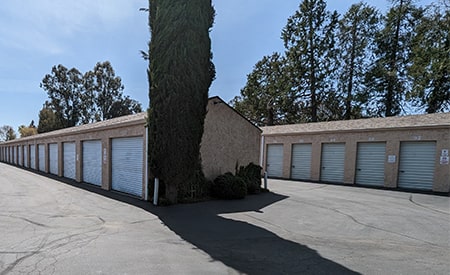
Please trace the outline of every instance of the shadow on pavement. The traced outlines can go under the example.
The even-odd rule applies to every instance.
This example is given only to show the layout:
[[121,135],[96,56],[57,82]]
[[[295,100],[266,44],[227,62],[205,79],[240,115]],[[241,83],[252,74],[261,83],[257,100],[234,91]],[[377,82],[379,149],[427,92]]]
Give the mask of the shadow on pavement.
[[314,250],[306,246],[283,238],[265,229],[249,223],[225,218],[219,214],[256,211],[261,213],[263,208],[278,202],[288,197],[272,193],[265,193],[258,195],[247,196],[245,200],[227,201],[211,201],[199,203],[177,205],[166,207],[155,207],[150,203],[118,193],[104,190],[87,184],[82,184],[69,180],[62,180],[67,184],[117,200],[143,209],[159,217],[162,222],[171,230],[185,240],[206,253],[215,261],[221,262],[233,269],[246,274],[359,274],[337,263],[322,257]]
[[358,274],[341,265],[320,256],[316,251],[298,243],[287,240],[265,229],[246,222],[229,219],[219,216],[221,214],[254,211],[258,211],[287,197],[272,193],[265,193],[260,195],[248,196],[245,200],[231,201],[215,201],[186,205],[177,205],[169,207],[148,209],[150,212],[158,216],[165,225],[185,240],[207,253],[212,259],[219,261],[232,268],[243,273],[252,274]]

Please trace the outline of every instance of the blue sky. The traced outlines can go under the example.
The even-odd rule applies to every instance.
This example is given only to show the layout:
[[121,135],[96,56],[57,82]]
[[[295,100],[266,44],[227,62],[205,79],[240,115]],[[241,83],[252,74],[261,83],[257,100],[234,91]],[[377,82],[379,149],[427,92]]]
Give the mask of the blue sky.
[[[50,73],[52,66],[61,64],[69,68],[75,67],[84,73],[93,68],[97,62],[109,60],[125,87],[124,93],[139,101],[146,108],[148,104],[148,84],[146,72],[147,64],[140,56],[139,51],[147,49],[149,34],[146,13],[138,11],[142,7],[147,7],[148,0],[5,0],[0,4],[0,126],[11,125],[16,131],[19,125],[28,125],[32,119],[38,125],[38,113],[47,98],[46,92],[38,86],[45,74]],[[215,24],[211,33],[212,47],[217,74],[216,79],[210,88],[210,96],[217,95],[228,101],[238,94],[245,83],[247,74],[251,72],[254,64],[264,56],[283,49],[280,33],[288,18],[297,10],[300,0],[212,0],[216,10]],[[344,13],[356,0],[328,1],[328,9]],[[389,5],[388,0],[367,1],[384,12]],[[427,5],[431,0],[418,0],[418,4]]]

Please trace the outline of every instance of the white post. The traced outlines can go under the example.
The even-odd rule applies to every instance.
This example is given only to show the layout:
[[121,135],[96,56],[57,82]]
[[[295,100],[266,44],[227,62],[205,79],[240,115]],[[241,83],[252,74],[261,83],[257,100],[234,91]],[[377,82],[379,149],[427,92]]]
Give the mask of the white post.
[[144,146],[145,150],[144,163],[145,167],[144,171],[145,175],[144,174],[145,190],[145,201],[148,201],[148,186],[149,182],[148,175],[148,127],[145,127],[145,142]]
[[268,190],[267,189],[267,183],[268,177],[268,173],[266,170],[264,173],[264,189]]
[[157,178],[155,178],[154,185],[154,192],[153,203],[156,207],[158,205],[158,201],[159,185],[159,179]]
[[260,164],[261,168],[263,166],[264,158],[264,148],[265,138],[263,134],[261,137],[260,152]]

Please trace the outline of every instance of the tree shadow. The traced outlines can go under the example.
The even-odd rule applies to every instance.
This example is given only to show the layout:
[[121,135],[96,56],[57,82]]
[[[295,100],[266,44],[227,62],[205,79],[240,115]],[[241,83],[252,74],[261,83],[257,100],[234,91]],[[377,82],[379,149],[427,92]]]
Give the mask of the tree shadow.
[[165,225],[185,240],[210,255],[212,259],[219,261],[240,272],[248,274],[358,274],[337,263],[322,257],[314,250],[298,243],[284,239],[270,231],[246,222],[233,220],[218,216],[221,214],[254,211],[259,211],[263,208],[287,198],[286,196],[270,193],[265,193],[260,195],[248,196],[245,200],[231,201],[212,201],[187,205],[178,205],[160,208],[152,207],[147,210],[158,216]]
[[218,261],[239,272],[247,274],[359,274],[328,259],[324,258],[316,251],[304,245],[283,238],[265,229],[249,223],[225,218],[219,215],[223,214],[256,211],[261,213],[263,208],[276,203],[289,197],[273,193],[265,193],[258,195],[247,196],[244,200],[224,201],[217,200],[191,204],[183,204],[166,207],[155,207],[150,203],[131,196],[116,192],[104,190],[96,186],[84,183],[79,183],[69,179],[64,179],[46,174],[47,177],[56,179],[69,185],[138,207],[155,215],[170,229],[183,239],[209,255],[214,261]]

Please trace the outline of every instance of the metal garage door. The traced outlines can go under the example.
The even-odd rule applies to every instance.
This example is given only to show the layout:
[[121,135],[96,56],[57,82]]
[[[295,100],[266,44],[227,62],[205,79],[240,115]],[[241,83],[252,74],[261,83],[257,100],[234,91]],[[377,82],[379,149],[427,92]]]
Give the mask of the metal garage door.
[[292,179],[305,180],[309,180],[311,177],[311,156],[312,144],[294,144],[292,148],[292,158],[291,177]]
[[320,180],[324,182],[342,183],[344,178],[345,153],[345,143],[331,143],[322,145],[321,164],[321,171]]
[[436,155],[436,142],[402,142],[400,150],[398,186],[402,188],[406,188],[426,190],[432,190],[434,175]]
[[112,151],[111,155],[112,167],[112,189],[141,197],[142,196],[143,176],[143,157],[144,159],[143,141],[143,137],[135,137],[131,138],[117,138],[112,140]]
[[76,156],[75,143],[71,142],[67,143],[63,143],[63,173],[64,177],[72,179],[76,179]]
[[266,170],[268,174],[269,177],[281,178],[282,176],[283,164],[283,145],[281,144],[270,144],[268,145],[267,146],[267,159]]
[[45,171],[45,145],[43,144],[39,144],[38,147],[38,159],[39,171]]
[[384,186],[384,173],[385,169],[386,147],[386,143],[358,143],[357,150],[357,154],[356,173],[355,182],[359,184],[375,186]]
[[23,148],[23,153],[24,157],[23,160],[24,158],[23,163],[25,168],[26,167],[28,168],[29,167],[28,158],[28,145],[24,145]]
[[100,140],[96,140],[94,141],[85,141],[82,143],[83,153],[83,181],[85,182],[94,184],[100,186],[102,185],[102,144]]
[[30,145],[30,168],[35,169],[36,169],[36,154],[35,145]]
[[22,150],[22,146],[17,146],[18,156],[18,164],[19,166],[23,166]]
[[54,143],[53,144],[49,144],[49,170],[51,174],[58,175],[58,144]]

